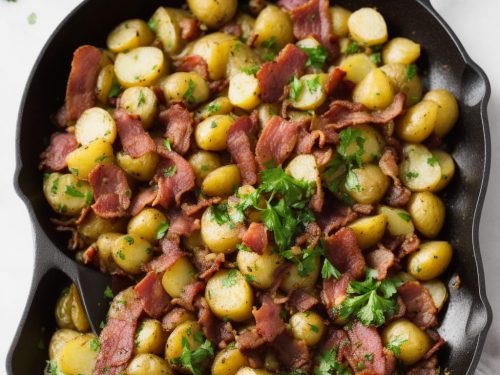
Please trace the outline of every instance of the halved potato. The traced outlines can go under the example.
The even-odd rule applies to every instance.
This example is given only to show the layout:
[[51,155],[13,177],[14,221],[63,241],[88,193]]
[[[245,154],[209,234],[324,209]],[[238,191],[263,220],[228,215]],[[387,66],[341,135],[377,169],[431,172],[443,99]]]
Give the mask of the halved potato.
[[233,49],[235,44],[240,42],[232,35],[216,32],[207,35],[195,41],[192,52],[192,54],[199,55],[207,62],[210,80],[216,80],[224,78],[225,74],[229,55]]
[[154,35],[151,31],[146,22],[140,19],[132,19],[120,23],[109,35],[107,39],[107,46],[109,50],[116,53],[142,46],[150,45],[154,39]]
[[201,234],[203,241],[210,250],[215,253],[230,253],[236,250],[236,245],[241,242],[238,228],[227,222],[222,224],[218,224],[212,213],[212,208],[208,207],[204,212],[201,219]]
[[123,87],[144,86],[151,86],[153,82],[163,75],[166,71],[167,66],[163,52],[159,49],[155,47],[138,47],[127,52],[123,52],[118,55],[115,61],[115,70],[116,78]]
[[67,375],[92,375],[98,355],[98,346],[99,342],[97,336],[90,333],[89,334],[81,335],[76,337],[67,343],[61,351],[59,359],[60,370]]
[[437,185],[433,190],[433,192],[437,192],[443,190],[449,183],[452,179],[455,173],[455,163],[453,159],[450,154],[441,150],[435,149],[431,151],[433,155],[437,160],[441,169],[441,179]]
[[150,23],[153,27],[157,37],[162,43],[164,51],[170,54],[176,54],[181,50],[182,44],[181,31],[177,20],[175,11],[171,8],[159,7],[152,16]]
[[400,139],[407,142],[419,143],[425,140],[434,130],[436,122],[438,107],[436,103],[428,100],[423,100],[412,107],[401,117],[396,122],[396,132]]
[[387,224],[387,218],[384,214],[380,214],[375,216],[369,216],[358,219],[348,225],[354,232],[359,246],[363,250],[375,245],[381,240],[385,232]]
[[328,79],[328,74],[309,74],[303,75],[300,79],[300,84],[302,88],[296,100],[291,102],[292,106],[297,109],[306,111],[315,109],[322,105],[326,99],[326,95],[325,86]]
[[387,40],[388,36],[387,25],[382,15],[378,11],[373,8],[369,8],[365,7],[358,10],[351,14],[348,21],[348,26],[350,34],[357,42],[371,46],[382,44]]
[[84,111],[75,124],[75,135],[77,140],[82,146],[86,146],[95,140],[101,139],[111,144],[114,142],[117,133],[115,121],[108,111],[98,107],[94,107]]
[[230,195],[237,187],[241,185],[241,181],[240,172],[236,164],[230,164],[218,168],[209,173],[202,182],[201,189],[203,193],[208,196],[219,196]]
[[153,90],[148,87],[131,87],[124,91],[120,98],[120,107],[126,110],[129,114],[138,115],[144,128],[149,128],[153,122],[156,114],[158,102],[157,98]]
[[242,72],[233,75],[229,81],[229,88],[228,97],[232,105],[247,111],[253,110],[260,102],[259,93],[260,95],[260,89],[259,82],[255,76]]
[[343,60],[340,66],[341,69],[346,72],[345,79],[349,80],[356,84],[360,82],[369,74],[372,69],[376,68],[376,66],[370,58],[369,56],[363,53],[359,53],[357,54],[349,55]]
[[285,170],[286,173],[299,180],[303,179],[308,182],[316,183],[319,176],[319,172],[317,167],[316,160],[313,155],[307,154],[303,154],[297,156],[289,162]]
[[394,97],[394,90],[389,79],[382,70],[378,68],[374,68],[357,84],[353,92],[353,97],[354,101],[362,104],[372,110],[382,110],[389,106],[392,102]]
[[404,64],[412,64],[419,58],[420,54],[420,45],[407,38],[399,37],[390,40],[384,47],[382,53],[383,64],[399,63]]
[[115,79],[114,74],[114,68],[113,64],[108,64],[102,68],[98,76],[96,84],[96,97],[98,101],[102,104],[106,105],[108,101],[109,94],[113,85],[113,80]]
[[420,144],[406,144],[403,148],[403,160],[400,166],[400,177],[405,186],[407,186],[410,190],[418,192],[423,191],[429,191],[435,189],[441,179],[441,169],[438,163],[432,163],[433,155],[426,147]]
[[114,161],[113,148],[110,143],[102,139],[97,139],[85,146],[82,146],[70,153],[67,157],[67,165],[71,173],[80,179],[87,180],[90,172],[97,164],[109,164]]
[[378,208],[378,213],[386,216],[387,220],[387,229],[390,235],[395,236],[406,235],[414,232],[414,226],[410,214],[406,210],[398,208],[388,206],[380,205]]
[[448,292],[446,286],[442,281],[436,279],[434,280],[426,281],[421,283],[422,286],[428,290],[431,295],[435,305],[440,312],[445,303],[448,298]]
[[412,218],[414,224],[418,231],[420,231],[426,238],[433,238],[437,236],[443,226],[445,218],[445,206],[441,199],[436,195],[430,192],[419,192],[412,195],[408,204],[407,208]]

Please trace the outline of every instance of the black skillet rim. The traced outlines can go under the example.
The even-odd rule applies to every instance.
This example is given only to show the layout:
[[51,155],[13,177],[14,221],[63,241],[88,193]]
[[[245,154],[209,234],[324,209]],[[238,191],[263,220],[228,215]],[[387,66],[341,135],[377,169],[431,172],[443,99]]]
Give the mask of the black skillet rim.
[[[473,216],[472,233],[472,244],[478,279],[478,295],[486,311],[486,322],[478,337],[472,360],[467,370],[467,374],[473,374],[479,362],[488,332],[492,322],[493,314],[492,309],[486,295],[485,278],[479,243],[479,225],[487,189],[491,164],[491,140],[487,110],[491,89],[489,80],[485,73],[470,57],[454,31],[431,5],[430,0],[414,0],[427,10],[447,33],[460,53],[465,63],[479,75],[485,87],[485,91],[480,103],[480,111],[484,145],[484,160],[482,176]],[[18,113],[18,118],[16,126],[16,168],[14,176],[14,186],[16,193],[26,206],[33,228],[33,237],[36,238],[36,234],[43,231],[33,219],[35,215],[31,203],[20,187],[19,178],[22,168],[22,163],[20,149],[21,145],[20,138],[22,119],[22,115],[27,99],[29,88],[40,63],[47,50],[62,27],[91,0],[84,0],[73,9],[56,27],[40,51],[26,82]],[[6,360],[7,373],[12,375],[12,357],[27,316],[28,307],[33,295],[36,291],[35,280],[39,280],[39,260],[37,255],[40,251],[34,240],[34,250],[35,258],[32,277],[28,299],[11,344]]]

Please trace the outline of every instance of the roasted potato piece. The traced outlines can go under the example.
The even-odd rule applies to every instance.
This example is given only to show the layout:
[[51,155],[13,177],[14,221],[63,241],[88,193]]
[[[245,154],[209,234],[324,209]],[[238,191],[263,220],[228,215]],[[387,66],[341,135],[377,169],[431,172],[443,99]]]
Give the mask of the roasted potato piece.
[[116,126],[114,120],[107,110],[97,107],[93,107],[83,112],[83,113],[77,121],[75,125],[75,135],[77,140],[82,146],[86,146],[95,140],[101,139],[111,144],[113,143],[116,137]]
[[208,196],[219,196],[230,195],[241,183],[240,171],[235,164],[230,164],[218,168],[209,173],[202,182],[201,189],[202,193]]
[[[354,159],[358,153],[359,157],[362,163],[370,163],[376,158],[378,159],[382,153],[385,142],[381,134],[372,127],[367,125],[356,125],[358,126],[353,126],[343,131],[351,133],[351,142],[346,145],[338,146],[336,151],[345,159]],[[341,131],[340,135],[343,139],[343,134]]]
[[236,249],[236,245],[240,243],[239,232],[237,228],[229,224],[231,223],[218,224],[212,213],[212,208],[207,208],[203,214],[201,220],[201,234],[203,241],[212,252],[219,253],[231,253]]
[[427,334],[413,323],[405,319],[399,319],[390,323],[382,330],[382,339],[385,346],[390,346],[400,347],[395,356],[406,365],[411,365],[419,361],[428,351],[432,345],[430,338]]
[[380,214],[375,216],[369,216],[358,219],[348,225],[354,232],[359,246],[363,250],[375,245],[381,240],[385,232],[387,224],[387,218],[384,214]]
[[251,251],[240,250],[237,255],[236,261],[239,269],[249,283],[256,288],[265,289],[270,288],[273,282],[273,272],[285,261],[282,257],[272,252],[273,251],[269,248],[261,255]]
[[164,51],[169,54],[175,54],[181,51],[183,45],[181,35],[181,30],[179,26],[175,9],[163,7],[159,7],[152,16],[149,23],[152,25],[158,39],[161,41]]
[[383,17],[379,12],[372,8],[361,8],[352,13],[349,18],[348,23],[349,32],[352,38],[358,42],[371,46],[382,44],[387,41],[388,35],[387,26]]
[[128,365],[126,372],[127,375],[173,375],[174,373],[167,361],[154,354],[139,354],[134,357]]
[[193,169],[196,177],[197,185],[200,186],[209,173],[215,170],[221,166],[221,161],[219,155],[216,153],[205,151],[198,151],[191,155],[188,161]]
[[290,161],[285,169],[286,173],[290,175],[296,179],[300,180],[302,179],[310,183],[316,183],[319,176],[319,172],[317,166],[316,161],[313,155],[307,154],[302,154],[304,155],[299,155]]
[[435,102],[438,106],[437,115],[434,132],[439,138],[442,138],[451,131],[457,122],[459,115],[459,107],[456,98],[448,90],[442,89],[435,89],[426,94],[423,99]]
[[150,152],[143,155],[137,158],[134,158],[127,154],[121,151],[116,154],[116,161],[119,167],[121,168],[128,174],[137,180],[146,182],[152,179],[155,173],[157,165],[159,161],[159,155],[155,152]]
[[69,288],[63,290],[57,301],[55,311],[55,317],[58,328],[69,329],[74,330],[75,328],[71,315],[72,304],[73,294],[69,292]]
[[317,344],[321,339],[325,331],[325,326],[321,316],[314,312],[307,311],[305,312],[298,312],[291,316],[289,321],[291,328],[292,333],[295,338],[299,340],[304,340],[308,346],[313,346]]
[[437,117],[438,106],[434,102],[427,100],[423,100],[412,107],[401,117],[396,122],[396,132],[400,139],[407,142],[419,143],[425,140],[434,130]]
[[233,107],[229,99],[225,96],[221,96],[208,103],[200,108],[195,112],[195,116],[198,120],[202,121],[213,115],[224,115],[228,114],[232,111]]
[[86,216],[82,223],[78,227],[78,234],[85,242],[89,244],[96,241],[100,235],[107,233],[113,232],[124,233],[126,230],[127,222],[124,218],[114,219],[105,219],[98,216],[91,210]]
[[297,266],[294,263],[284,277],[280,286],[282,290],[288,293],[298,288],[304,288],[308,289],[314,286],[319,276],[321,268],[320,257],[314,257],[314,267],[312,271],[307,274],[301,275]]
[[398,208],[388,206],[380,205],[378,208],[378,213],[386,216],[387,220],[387,230],[391,236],[395,236],[406,235],[414,232],[414,226],[410,214],[406,210]]
[[69,289],[70,298],[71,302],[71,319],[76,330],[83,333],[90,330],[90,326],[84,309],[81,301],[80,296],[75,284],[72,284]]
[[384,175],[378,166],[373,164],[367,164],[360,168],[353,169],[351,174],[348,174],[344,185],[347,192],[355,201],[361,204],[373,204],[379,202],[385,194],[386,191],[389,186],[389,181],[388,177]]
[[43,189],[46,200],[54,211],[64,215],[71,216],[78,215],[82,209],[90,205],[93,199],[93,194],[91,186],[87,182],[78,180],[78,178],[71,174],[52,173],[46,177],[43,184]]
[[144,209],[135,216],[131,218],[128,224],[127,231],[129,233],[143,238],[151,243],[156,243],[159,239],[159,231],[163,229],[167,228],[168,223],[167,219],[163,213],[157,209],[148,207]]
[[431,280],[439,276],[446,271],[447,268],[451,261],[453,252],[450,244],[445,241],[430,241],[422,244],[418,250],[410,255],[407,264],[407,271],[418,280],[426,281]]
[[276,6],[274,5],[269,5],[260,12],[255,21],[254,34],[257,35],[257,39],[255,43],[256,46],[262,46],[270,43],[275,45],[277,50],[276,52],[283,48],[287,44],[293,42],[294,37],[293,34],[292,22],[288,14]]
[[380,68],[386,75],[389,79],[395,91],[405,93],[406,97],[405,106],[408,107],[419,102],[422,96],[422,83],[420,78],[416,71],[416,67],[414,65],[410,65],[391,63],[393,64],[386,64]]
[[439,311],[442,309],[448,298],[448,293],[446,285],[442,281],[435,279],[436,280],[425,281],[420,284],[427,289],[431,295],[434,303],[438,310]]
[[235,45],[241,44],[234,36],[227,34],[216,32],[207,35],[195,41],[192,52],[192,54],[199,55],[207,62],[210,80],[218,80],[224,78],[226,71],[229,56],[235,47]]
[[211,28],[217,28],[223,25],[233,18],[236,12],[238,3],[237,0],[186,0],[191,11],[199,21]]
[[420,192],[412,195],[408,204],[407,208],[412,218],[414,224],[418,231],[428,238],[433,238],[437,236],[443,226],[445,217],[445,208],[444,204],[440,198],[432,193],[428,192]]
[[208,99],[210,92],[207,82],[197,72],[176,72],[168,77],[162,82],[161,86],[166,99],[169,101],[174,101],[183,100],[190,105],[195,105],[204,102]]
[[328,74],[306,74],[299,78],[301,88],[300,93],[296,99],[291,102],[292,106],[297,109],[306,111],[315,109],[322,105],[326,99],[326,95],[325,86],[328,79]]
[[424,191],[430,191],[434,190],[441,180],[441,169],[439,163],[434,162],[433,155],[425,146],[418,144],[406,144],[403,148],[403,160],[400,165],[400,177],[403,184],[413,191],[419,192]]
[[154,39],[154,35],[146,22],[140,19],[131,19],[133,20],[128,20],[121,23],[110,33],[107,39],[107,46],[109,50],[115,53],[118,53],[133,49],[142,46],[146,46],[152,43]]
[[152,124],[156,115],[158,102],[157,98],[153,90],[147,87],[132,87],[125,90],[120,98],[120,107],[124,109],[130,114],[139,116],[140,119],[145,129],[149,128]]
[[274,116],[275,116],[279,115],[279,111],[278,107],[274,104],[263,103],[258,106],[257,111],[260,124],[263,130],[269,120]]
[[49,360],[54,361],[58,360],[61,352],[65,345],[70,341],[76,337],[82,334],[72,329],[59,329],[54,332],[51,338],[49,345]]
[[348,10],[342,7],[338,6],[330,7],[330,12],[332,20],[333,34],[339,37],[346,37],[349,33],[348,21],[352,13]]
[[247,111],[253,110],[260,102],[259,93],[260,95],[260,88],[258,80],[254,75],[243,72],[236,73],[229,79],[229,88],[228,97],[232,105]]
[[341,69],[346,72],[345,79],[349,80],[356,84],[360,83],[376,66],[370,58],[370,57],[363,53],[358,53],[346,57],[342,62],[340,66]]
[[151,86],[153,82],[166,73],[167,67],[163,51],[155,47],[139,47],[129,51],[118,54],[115,61],[115,74],[120,85],[126,88],[137,86]]
[[214,359],[211,368],[211,375],[234,375],[241,368],[249,365],[247,357],[240,352],[238,348],[232,347],[226,347],[217,354]]
[[115,241],[123,235],[122,233],[115,233],[111,232],[102,234],[97,238],[96,245],[100,262],[102,262],[106,268],[107,271],[110,271],[119,267],[114,263],[112,256],[112,250],[114,249],[114,245]]
[[[194,321],[187,321],[177,326],[169,336],[165,348],[165,357],[170,364],[177,358],[180,358],[183,352],[183,341],[186,341],[191,351],[194,351],[202,344],[196,339],[197,335],[201,334],[201,329],[198,323]],[[184,372],[189,372],[189,370],[178,366],[174,366],[175,369]]]
[[441,170],[441,178],[438,184],[433,190],[433,192],[437,192],[443,190],[449,183],[452,179],[455,173],[455,163],[451,155],[444,151],[436,149],[431,151],[433,156],[436,158]]
[[87,180],[90,172],[93,168],[99,164],[111,164],[114,160],[113,148],[110,143],[102,139],[97,139],[85,146],[82,146],[70,153],[66,158],[69,171],[75,176],[83,180]]
[[164,349],[166,341],[166,335],[164,332],[160,321],[153,319],[144,319],[139,325],[135,335],[135,339],[134,343],[135,349],[134,348],[135,353],[142,354],[150,353],[153,354],[161,354]]
[[113,80],[115,79],[114,72],[114,68],[113,64],[108,64],[102,68],[98,76],[96,84],[96,97],[99,103],[105,105],[107,104],[110,93],[113,86]]
[[236,375],[271,375],[274,373],[261,369],[256,369],[249,367],[244,367],[242,368],[236,372]]
[[378,68],[374,68],[364,77],[362,81],[357,84],[353,92],[353,97],[354,101],[362,104],[372,110],[382,110],[389,106],[393,102],[394,94],[394,90],[389,79],[382,70]]
[[168,270],[164,272],[162,279],[162,283],[163,287],[168,294],[173,298],[179,298],[181,295],[184,288],[189,284],[195,281],[196,277],[196,270],[188,258],[184,256],[178,259]]
[[60,369],[64,374],[71,375],[92,375],[95,365],[97,359],[99,343],[97,336],[91,333],[82,335],[76,337],[67,343],[62,349],[59,358],[59,363]]
[[234,118],[229,115],[215,115],[206,119],[197,125],[195,129],[195,139],[197,144],[201,149],[209,151],[222,151],[226,149],[227,145],[227,132],[234,122]]
[[245,43],[249,40],[252,35],[255,25],[255,18],[245,13],[239,13],[236,18],[235,21],[240,27],[242,32],[242,36],[239,38]]
[[382,51],[382,59],[384,64],[390,64],[394,63],[399,64],[412,64],[419,58],[420,54],[420,45],[416,43],[409,39],[401,37],[397,37],[390,40],[384,47]]
[[226,75],[229,79],[234,75],[243,72],[248,72],[249,75],[253,75],[257,71],[261,64],[259,59],[257,55],[252,48],[244,44],[239,42],[232,43],[232,48],[228,58],[227,66],[226,71]]
[[127,234],[117,239],[114,243],[115,248],[112,253],[112,256],[115,263],[126,272],[132,274],[138,274],[142,272],[141,266],[150,260],[153,254],[152,246],[148,241],[134,234]]

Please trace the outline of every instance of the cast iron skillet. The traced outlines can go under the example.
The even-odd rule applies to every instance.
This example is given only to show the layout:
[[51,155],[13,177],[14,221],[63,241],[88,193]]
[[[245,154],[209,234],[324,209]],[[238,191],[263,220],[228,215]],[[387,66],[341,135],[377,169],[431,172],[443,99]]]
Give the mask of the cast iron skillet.
[[[447,146],[458,166],[458,173],[450,187],[443,194],[447,209],[447,224],[439,237],[451,241],[455,251],[453,261],[445,278],[449,283],[450,300],[441,315],[442,322],[439,331],[449,344],[440,351],[440,363],[456,374],[473,374],[478,362],[492,316],[486,296],[478,239],[478,226],[488,178],[490,162],[490,139],[486,112],[490,91],[489,82],[483,71],[470,59],[456,36],[432,8],[428,0],[338,0],[334,2],[353,10],[363,6],[376,6],[387,20],[391,36],[408,36],[423,46],[423,55],[418,62],[427,89],[441,87],[449,89],[459,99],[461,116],[457,126],[447,140]],[[147,20],[157,7],[166,3],[158,0],[139,0],[124,2],[116,0],[85,0],[56,29],[39,56],[27,84],[19,114],[17,134],[17,169],[15,183],[18,194],[25,201],[33,223],[35,235],[35,267],[31,290],[26,307],[7,359],[8,374],[41,374],[48,356],[46,348],[55,326],[53,314],[56,298],[63,286],[75,281],[83,294],[84,302],[96,329],[96,317],[103,316],[107,306],[102,296],[103,288],[110,279],[97,272],[78,265],[65,251],[67,238],[55,231],[49,219],[53,214],[45,200],[42,190],[42,177],[37,168],[40,154],[46,146],[49,135],[55,130],[48,119],[62,103],[73,51],[82,44],[105,45],[105,38],[112,27],[125,19],[140,17]],[[460,275],[462,286],[458,289],[452,288],[450,280],[456,275]],[[171,1],[168,6],[179,6],[181,1]]]

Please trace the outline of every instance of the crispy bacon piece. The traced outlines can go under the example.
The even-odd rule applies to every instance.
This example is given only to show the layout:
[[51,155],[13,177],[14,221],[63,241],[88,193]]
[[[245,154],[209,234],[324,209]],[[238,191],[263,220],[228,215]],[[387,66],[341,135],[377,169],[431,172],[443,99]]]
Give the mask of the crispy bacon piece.
[[273,341],[272,346],[275,350],[281,363],[287,368],[292,369],[303,369],[304,371],[308,371],[311,365],[311,357],[306,343],[302,340],[295,339],[292,335],[285,331],[282,333]]
[[144,310],[147,314],[154,318],[160,317],[165,311],[169,305],[170,299],[169,295],[165,291],[162,285],[159,276],[153,271],[147,273],[145,277],[133,288],[142,301]]
[[126,216],[130,201],[131,191],[128,184],[126,176],[122,169],[114,165],[108,164],[99,164],[88,174],[89,182],[92,188],[95,201],[92,207],[96,215],[105,218],[112,218]]
[[347,355],[348,362],[356,374],[386,375],[386,359],[381,338],[375,327],[368,327],[357,321],[353,323],[351,330],[346,331],[351,343],[351,351]]
[[310,222],[307,226],[304,234],[296,238],[296,243],[295,241],[296,246],[302,246],[307,245],[307,248],[314,248],[318,243],[320,239],[321,235],[321,229],[316,222]]
[[423,358],[425,359],[429,359],[435,355],[440,348],[446,344],[446,341],[440,336],[438,332],[430,330],[427,330],[427,333],[431,338],[434,342],[433,346],[429,350],[424,356]]
[[354,103],[349,101],[338,100],[333,102],[330,106],[329,110],[322,117],[329,123],[328,127],[331,127],[336,130],[339,130],[349,126],[368,123],[379,124],[385,124],[397,117],[403,112],[406,95],[403,93],[398,93],[395,96],[392,104],[382,111],[373,112],[366,111],[365,107],[361,104]]
[[193,261],[196,267],[200,271],[199,278],[207,281],[207,280],[221,268],[225,261],[225,255],[222,253],[217,254],[213,253],[206,248],[198,248],[193,251],[194,254]]
[[309,1],[307,0],[279,0],[277,3],[277,5],[281,8],[286,9],[284,10],[290,11],[307,3]]
[[74,53],[71,65],[71,69],[68,80],[66,90],[66,99],[65,104],[67,115],[67,119],[74,121],[78,119],[84,111],[94,106],[96,98],[95,90],[97,79],[100,69],[100,65],[102,53],[98,48],[89,45],[85,45],[78,48]]
[[221,32],[232,35],[238,38],[239,38],[243,35],[243,31],[242,30],[241,25],[240,25],[236,23],[231,23],[224,25],[220,30]]
[[232,124],[227,133],[227,147],[233,160],[237,163],[242,179],[242,185],[254,185],[257,181],[257,166],[254,155],[251,148],[250,137],[251,134],[256,131],[257,125],[250,117],[243,116],[239,118]]
[[195,216],[205,209],[206,208],[211,206],[215,204],[219,204],[222,200],[222,198],[221,197],[217,197],[207,198],[203,196],[200,196],[199,200],[197,203],[191,204],[187,203],[183,203],[181,206],[183,213],[188,216]]
[[198,309],[198,322],[206,338],[210,341],[216,344],[221,348],[225,347],[229,343],[234,340],[234,331],[230,322],[223,322],[217,319],[211,311],[204,297],[199,297],[196,302],[196,306]]
[[257,73],[257,77],[261,91],[261,98],[264,102],[271,103],[279,101],[282,96],[283,96],[285,87],[288,83],[291,77],[298,74],[304,68],[308,58],[306,53],[301,50],[293,44],[288,44],[280,53],[275,61],[264,63]]
[[328,77],[328,80],[325,87],[325,91],[328,97],[329,96],[337,96],[338,91],[340,91],[342,87],[346,73],[346,72],[339,68],[334,68],[336,69],[331,70]]
[[191,114],[183,104],[173,104],[170,108],[160,113],[159,120],[165,127],[165,136],[171,143],[172,148],[178,153],[182,155],[186,153],[190,148],[192,131],[193,131],[194,119],[192,113]]
[[357,213],[364,215],[371,215],[375,210],[375,206],[371,204],[354,204],[352,207],[353,210]]
[[285,262],[276,268],[273,273],[273,282],[269,290],[274,295],[280,286],[285,276],[292,266],[292,264],[288,262]]
[[379,166],[383,174],[391,178],[395,185],[400,185],[400,181],[398,176],[399,174],[399,169],[397,161],[398,157],[395,149],[391,147],[385,147],[382,155],[379,161]]
[[67,167],[66,158],[70,153],[78,148],[78,142],[73,134],[56,132],[51,135],[49,147],[39,156],[42,160],[39,166],[39,169],[43,169],[47,168],[51,171],[61,171]]
[[176,70],[179,72],[196,72],[206,80],[209,80],[209,75],[207,62],[201,56],[197,55],[189,55],[180,60],[175,63]]
[[183,212],[177,209],[170,209],[167,213],[170,223],[169,229],[167,233],[167,238],[174,241],[178,244],[181,236],[188,237],[194,232],[200,229],[200,220],[194,218],[190,216],[186,216]]
[[343,226],[344,226],[353,221],[358,217],[358,214],[355,212],[348,206],[344,204],[337,200],[327,199],[325,206],[321,213],[318,216],[318,223],[324,232],[327,236],[336,230]]
[[401,185],[395,185],[393,184],[388,190],[386,194],[384,199],[387,204],[394,207],[405,207],[409,201],[411,195],[411,191],[407,188]]
[[167,209],[173,203],[173,199],[179,206],[183,194],[195,187],[195,175],[190,164],[181,156],[175,152],[166,150],[163,145],[158,145],[157,149],[162,158],[158,164],[155,175],[155,179],[158,184],[158,191],[153,206],[159,205]]
[[165,315],[162,319],[162,327],[165,333],[169,334],[180,324],[186,320],[186,316],[187,314],[191,315],[191,313],[188,313],[184,308],[180,307],[175,307]]
[[318,299],[308,291],[302,288],[294,290],[289,297],[287,304],[292,313],[299,312],[304,312],[310,309],[319,303]]
[[186,41],[191,41],[197,39],[201,35],[202,31],[197,20],[192,17],[184,17],[180,16],[178,20],[178,23],[181,30],[181,38]]
[[393,253],[389,250],[385,248],[382,247],[370,252],[366,255],[366,261],[369,267],[374,269],[378,271],[377,280],[382,280],[386,278],[389,269],[394,266],[395,262],[395,257]]
[[157,273],[161,273],[169,269],[180,258],[185,255],[186,255],[179,247],[175,242],[167,238],[163,238],[160,243],[162,250],[163,254],[156,258],[151,261],[144,267],[147,272],[153,271]]
[[328,260],[342,273],[346,273],[355,279],[360,279],[364,276],[365,264],[365,260],[362,253],[353,230],[347,227],[343,227],[332,236],[325,239],[326,247],[325,254]]
[[327,338],[322,347],[323,350],[330,350],[332,349],[337,350],[337,360],[342,363],[346,360],[351,350],[350,340],[345,330],[342,329],[332,328],[329,333]]
[[236,341],[238,349],[244,353],[245,355],[265,344],[264,339],[257,332],[255,326],[246,330],[237,336],[236,337]]
[[298,139],[296,147],[296,152],[299,154],[311,154],[316,142],[319,146],[321,148],[325,145],[325,136],[323,132],[319,130],[313,130],[311,133],[302,127],[299,130]]
[[150,136],[144,129],[140,119],[136,116],[130,114],[121,108],[114,111],[114,117],[119,137],[125,153],[134,158],[140,157],[150,152],[154,152],[156,149],[155,143]]
[[205,284],[200,281],[195,281],[185,286],[183,290],[180,297],[172,300],[172,304],[180,306],[184,308],[189,311],[194,311],[194,304],[195,297],[205,289]]
[[129,212],[131,216],[135,216],[140,212],[147,206],[152,204],[157,194],[155,190],[151,186],[142,190],[133,197],[129,208]]
[[440,372],[437,370],[438,362],[437,358],[434,356],[430,358],[431,359],[421,361],[406,374],[409,375],[438,375]]
[[403,242],[400,247],[399,250],[398,254],[398,258],[401,259],[410,254],[418,250],[421,242],[419,238],[416,234],[412,233],[406,235]]
[[338,281],[334,278],[330,278],[323,280],[323,288],[321,292],[321,299],[323,304],[327,307],[329,316],[334,320],[337,318],[334,313],[332,309],[333,307],[337,307],[345,301],[347,293],[347,289],[352,278],[347,274],[343,274]]
[[259,254],[263,254],[268,245],[268,241],[267,232],[264,224],[256,222],[252,222],[243,236],[242,241],[243,244],[248,247],[254,252]]
[[398,288],[398,293],[401,297],[406,307],[406,312],[405,316],[410,320],[423,329],[433,328],[438,325],[437,315],[438,311],[428,290],[421,285],[418,281],[413,281],[411,282],[407,282]]
[[336,38],[333,34],[332,23],[332,19],[329,10],[329,0],[310,0],[306,3],[298,6],[290,10],[290,14],[293,24],[293,32],[295,37],[300,40],[312,35],[328,50],[331,60],[335,59],[339,54],[339,46]]
[[267,124],[260,136],[257,143],[255,152],[257,161],[262,168],[264,168],[266,163],[272,161],[276,165],[282,164],[291,154],[296,144],[299,131],[299,123],[285,120],[282,117],[274,116]]
[[253,309],[252,313],[256,321],[256,332],[267,342],[271,342],[285,330],[286,326],[280,316],[281,307],[275,303],[273,297],[268,294],[264,294],[262,298],[262,306],[258,309]]

